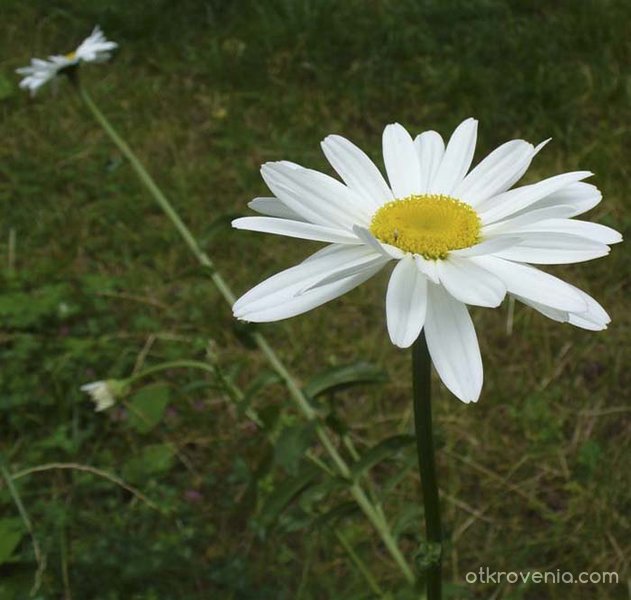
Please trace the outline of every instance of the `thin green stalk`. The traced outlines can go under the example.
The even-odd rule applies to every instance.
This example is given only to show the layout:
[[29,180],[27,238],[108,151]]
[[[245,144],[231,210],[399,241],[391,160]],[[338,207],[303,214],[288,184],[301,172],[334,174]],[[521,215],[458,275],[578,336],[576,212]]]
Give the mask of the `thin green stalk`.
[[75,470],[89,473],[105,479],[117,485],[131,494],[135,497],[149,506],[153,509],[164,514],[168,514],[168,510],[162,508],[151,500],[141,492],[118,477],[95,467],[78,463],[48,463],[28,468],[14,473],[10,476],[12,480],[16,480],[34,473],[50,471],[51,470]]
[[[235,303],[236,297],[225,280],[217,271],[213,262],[200,247],[194,236],[128,145],[118,134],[79,82],[75,84],[82,99],[94,117],[121,152],[129,161],[137,175],[178,231],[188,247],[200,263],[208,270],[213,283],[226,302],[231,306]],[[284,382],[291,397],[299,409],[308,420],[314,422],[317,436],[335,464],[341,476],[347,478],[351,476],[351,470],[338,451],[328,433],[318,420],[316,411],[312,408],[302,390],[288,370],[260,332],[254,332],[251,337],[268,361]],[[386,521],[372,503],[358,482],[349,487],[352,495],[369,520],[377,530],[385,545],[409,583],[414,583],[414,575],[397,544]]]
[[17,508],[21,518],[31,538],[34,553],[37,564],[37,567],[32,588],[29,595],[34,598],[42,584],[42,577],[46,567],[46,558],[43,554],[36,536],[34,530],[31,520],[22,502],[18,491],[13,482],[13,478],[4,466],[1,466],[0,471],[4,479],[10,494]]
[[426,564],[427,596],[428,600],[441,600],[441,562],[442,536],[438,490],[435,466],[431,405],[431,361],[423,332],[413,345],[412,354],[412,370],[415,426],[419,468],[422,486],[422,492],[425,515],[426,535],[428,543]]
[[171,221],[178,231],[186,244],[196,257],[202,266],[206,267],[210,272],[210,277],[220,293],[230,305],[234,304],[236,298],[224,279],[217,273],[213,262],[201,248],[188,228],[181,219],[171,204],[125,141],[116,131],[93,101],[85,89],[78,83],[77,88],[82,99],[95,118],[129,162],[136,173],[158,204]]
[[213,374],[215,374],[214,370],[212,366],[202,361],[181,359],[157,364],[147,368],[142,371],[135,374],[126,379],[127,384],[131,384],[149,375],[165,370],[179,368],[191,368],[203,370]]
[[345,537],[340,530],[335,529],[335,533],[341,545],[342,545],[353,561],[362,575],[363,575],[372,591],[379,597],[384,598],[385,594],[373,576],[371,572],[357,554],[352,546]]

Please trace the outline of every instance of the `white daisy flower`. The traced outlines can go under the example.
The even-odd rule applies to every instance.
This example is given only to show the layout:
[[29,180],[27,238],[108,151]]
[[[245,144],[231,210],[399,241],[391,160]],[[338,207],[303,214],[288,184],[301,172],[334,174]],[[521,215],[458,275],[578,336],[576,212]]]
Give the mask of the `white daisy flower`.
[[118,395],[117,382],[111,380],[107,381],[98,381],[82,385],[80,389],[89,395],[91,400],[95,403],[95,411],[98,412],[106,410],[116,403],[116,396]]
[[88,63],[92,62],[99,63],[106,61],[111,57],[111,51],[118,47],[117,43],[107,40],[99,27],[97,25],[90,35],[73,51],[65,55],[50,55],[47,60],[33,58],[29,66],[16,69],[17,73],[25,76],[20,83],[20,88],[29,90],[31,95],[35,95],[39,88],[53,80],[66,68],[78,65],[84,62]]
[[47,60],[33,58],[29,66],[20,68],[16,70],[17,73],[25,76],[20,82],[19,87],[30,91],[31,95],[35,95],[39,88],[56,78],[60,71],[64,68],[74,64],[73,60],[60,56],[52,56]]
[[99,63],[107,61],[111,58],[111,52],[118,47],[117,43],[107,40],[99,26],[96,25],[89,37],[82,42],[73,53],[77,60],[83,62],[94,62]]
[[593,173],[582,171],[561,174],[530,185],[509,189],[520,179],[547,140],[536,147],[523,140],[513,140],[501,145],[470,171],[477,137],[477,120],[467,119],[457,127],[446,146],[438,132],[428,130],[413,139],[399,123],[386,126],[383,136],[383,154],[389,185],[369,157],[346,138],[331,134],[322,143],[323,152],[343,181],[287,161],[265,163],[260,172],[275,197],[256,198],[248,205],[263,216],[234,219],[233,227],[330,243],[304,261],[265,280],[238,299],[233,308],[235,317],[250,322],[270,322],[298,315],[338,297],[369,279],[390,261],[396,261],[386,292],[387,329],[393,344],[408,348],[424,329],[428,348],[435,368],[447,388],[464,402],[478,401],[484,375],[477,337],[466,305],[497,307],[508,293],[552,319],[592,330],[603,330],[611,319],[600,305],[585,292],[529,264],[560,264],[580,262],[607,255],[610,244],[621,241],[620,233],[602,225],[571,219],[599,204],[602,195],[596,187],[582,181]]

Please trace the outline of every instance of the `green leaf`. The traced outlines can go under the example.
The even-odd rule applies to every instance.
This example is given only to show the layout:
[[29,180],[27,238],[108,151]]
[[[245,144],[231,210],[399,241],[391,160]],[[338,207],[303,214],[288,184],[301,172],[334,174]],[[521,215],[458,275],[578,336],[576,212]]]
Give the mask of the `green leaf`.
[[124,478],[133,481],[141,481],[149,477],[163,473],[169,470],[173,464],[173,450],[171,446],[164,444],[154,444],[144,447],[138,454],[127,461],[124,466],[122,472]]
[[348,501],[337,505],[318,517],[313,524],[314,528],[321,529],[330,528],[336,521],[350,516],[358,512],[358,508],[356,503],[352,501]]
[[304,391],[307,396],[314,398],[323,393],[334,391],[355,385],[373,383],[371,384],[387,382],[388,378],[387,374],[383,370],[376,366],[366,362],[357,362],[349,365],[334,367],[327,370],[313,377],[304,387]]
[[314,512],[322,506],[330,495],[336,492],[349,489],[349,481],[338,477],[330,477],[319,483],[311,486],[303,492],[300,498],[299,503],[302,509],[306,512]]
[[0,564],[7,562],[11,557],[25,534],[24,526],[20,518],[5,518],[0,520]]
[[297,473],[300,462],[305,452],[311,444],[314,432],[314,427],[312,423],[308,423],[295,426],[285,427],[281,432],[276,442],[274,456],[275,463],[284,468],[289,474],[294,475]]
[[150,431],[161,421],[170,398],[170,390],[167,384],[159,383],[144,387],[132,396],[129,403],[130,409],[129,425],[141,433],[146,433]]
[[383,440],[363,454],[358,461],[351,466],[352,475],[356,478],[383,460],[394,457],[401,450],[411,445],[415,442],[415,437],[411,435],[396,435]]
[[312,465],[308,465],[297,476],[288,478],[270,494],[263,505],[260,514],[260,522],[265,528],[269,528],[277,519],[289,503],[315,480],[319,473],[319,469]]

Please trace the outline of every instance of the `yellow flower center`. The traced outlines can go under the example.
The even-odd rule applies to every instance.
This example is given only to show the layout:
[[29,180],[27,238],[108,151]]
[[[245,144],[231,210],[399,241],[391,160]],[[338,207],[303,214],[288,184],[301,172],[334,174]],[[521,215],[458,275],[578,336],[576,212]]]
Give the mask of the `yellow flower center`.
[[76,57],[76,53],[77,52],[73,51],[66,54],[65,57],[66,58],[70,60],[74,60]]
[[480,241],[480,218],[471,206],[449,196],[433,194],[425,195],[413,195],[392,201],[380,207],[372,218],[370,230],[377,239],[405,251],[420,255],[427,259],[445,258],[449,251],[473,246]]

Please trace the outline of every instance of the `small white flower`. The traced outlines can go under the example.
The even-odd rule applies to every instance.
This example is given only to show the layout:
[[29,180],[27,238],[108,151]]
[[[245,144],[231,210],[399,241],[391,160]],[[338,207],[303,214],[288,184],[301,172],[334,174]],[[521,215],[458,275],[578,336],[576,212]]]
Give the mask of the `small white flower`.
[[17,73],[25,76],[19,84],[20,88],[29,90],[31,95],[35,95],[38,89],[42,86],[56,78],[60,71],[64,68],[73,64],[72,60],[56,56],[52,56],[47,60],[32,58],[30,66],[20,68],[16,70]]
[[298,315],[338,297],[365,282],[389,262],[395,260],[386,295],[386,325],[392,342],[399,347],[410,347],[423,329],[433,363],[444,384],[463,402],[477,402],[482,388],[483,372],[477,336],[466,305],[497,307],[508,293],[552,319],[592,330],[605,329],[610,318],[601,306],[586,293],[530,265],[583,262],[609,253],[609,245],[622,241],[619,233],[603,225],[572,219],[599,204],[602,195],[595,186],[581,181],[592,174],[586,171],[561,174],[533,184],[511,189],[546,142],[536,147],[523,140],[512,140],[500,146],[470,171],[477,137],[477,120],[467,119],[456,128],[447,145],[436,131],[426,131],[413,139],[400,124],[387,125],[383,135],[383,154],[389,184],[364,152],[345,138],[332,134],[322,142],[322,150],[343,181],[287,161],[264,164],[260,172],[275,197],[253,199],[249,206],[262,215],[233,220],[233,227],[329,243],[303,262],[260,283],[235,302],[233,309],[235,317],[250,322],[270,322]]
[[29,90],[31,95],[35,95],[39,88],[56,78],[64,69],[84,63],[100,63],[108,60],[111,56],[111,52],[119,45],[106,39],[100,28],[96,26],[90,36],[83,41],[75,50],[65,55],[50,55],[47,60],[33,58],[29,66],[16,69],[17,73],[25,76],[20,83],[20,88]]
[[116,391],[112,385],[112,383],[119,383],[112,380],[106,381],[98,381],[82,385],[80,389],[89,395],[91,399],[95,404],[95,411],[98,412],[108,409],[116,403]]
[[97,25],[92,32],[89,37],[84,40],[77,48],[74,53],[77,60],[83,62],[94,62],[99,63],[107,61],[111,58],[111,51],[118,47],[117,43],[107,40],[99,26]]

